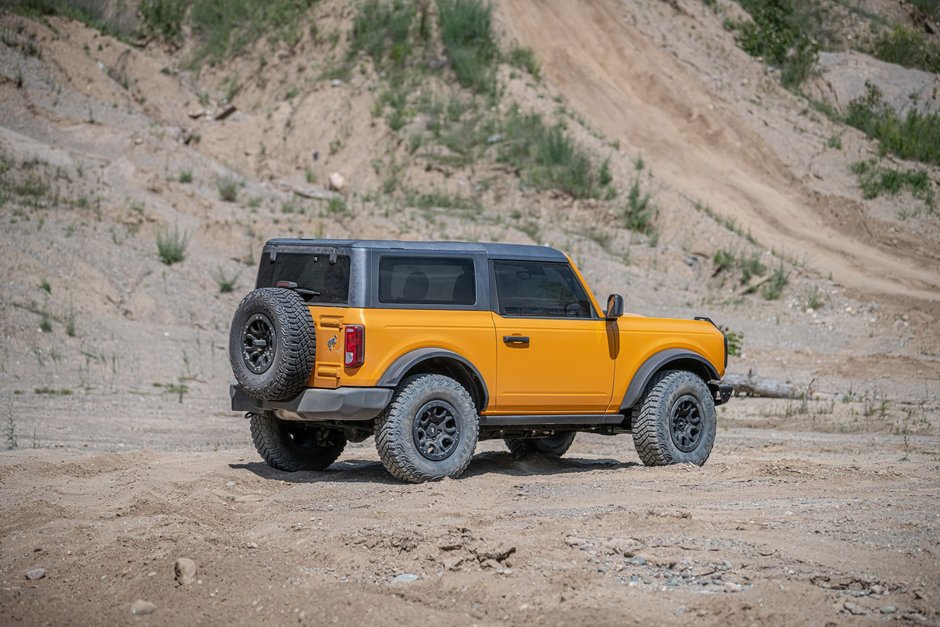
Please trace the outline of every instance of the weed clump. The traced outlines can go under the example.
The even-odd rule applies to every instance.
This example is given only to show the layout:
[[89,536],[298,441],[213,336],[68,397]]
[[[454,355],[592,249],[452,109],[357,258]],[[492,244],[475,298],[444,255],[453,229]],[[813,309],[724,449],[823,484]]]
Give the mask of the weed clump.
[[188,233],[180,231],[177,226],[172,231],[168,230],[162,230],[157,233],[156,242],[158,253],[163,263],[170,265],[181,262],[185,259],[185,252],[189,241],[189,237]]
[[927,40],[922,34],[907,29],[902,26],[898,26],[880,38],[875,44],[873,52],[876,57],[884,61],[933,73],[940,73],[940,46]]
[[744,50],[753,56],[764,58],[767,62],[780,68],[782,84],[789,89],[796,89],[809,77],[816,60],[819,47],[810,36],[801,21],[801,15],[796,12],[792,0],[741,0],[740,5],[751,15],[752,21],[733,24],[737,32],[737,41]]
[[404,67],[412,52],[410,33],[416,12],[414,3],[410,0],[368,0],[360,5],[350,35],[349,62],[362,52],[372,58],[375,67],[382,67],[387,63],[396,68]]
[[899,117],[891,107],[883,101],[881,91],[870,82],[866,82],[866,95],[850,103],[845,116],[846,123],[862,131],[871,138],[878,141],[883,152],[889,152],[905,159],[910,159],[933,164],[940,164],[940,114],[930,113],[923,114],[914,109],[909,110],[905,118]]
[[217,187],[221,200],[228,202],[234,202],[237,198],[240,181],[234,177],[226,176],[217,180]]
[[492,5],[480,0],[438,0],[438,11],[441,36],[446,52],[460,85],[482,94],[493,94],[496,90],[496,65],[500,56],[492,31]]

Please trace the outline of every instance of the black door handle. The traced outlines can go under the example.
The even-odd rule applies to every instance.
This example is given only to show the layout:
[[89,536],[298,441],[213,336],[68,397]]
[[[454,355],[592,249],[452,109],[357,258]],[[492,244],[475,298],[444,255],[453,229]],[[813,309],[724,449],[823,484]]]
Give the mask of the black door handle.
[[527,344],[530,342],[530,338],[527,336],[522,336],[511,335],[505,336],[503,338],[504,343],[509,344]]

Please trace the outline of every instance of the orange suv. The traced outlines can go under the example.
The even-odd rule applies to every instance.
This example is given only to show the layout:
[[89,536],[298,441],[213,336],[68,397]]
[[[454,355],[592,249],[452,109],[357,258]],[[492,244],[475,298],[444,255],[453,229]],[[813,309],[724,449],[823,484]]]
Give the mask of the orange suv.
[[712,321],[651,318],[623,313],[623,297],[613,294],[603,311],[569,256],[549,247],[494,243],[273,239],[263,249],[256,286],[239,304],[230,331],[230,358],[236,381],[230,388],[233,410],[247,412],[255,445],[267,464],[284,471],[323,470],[336,460],[348,441],[359,442],[372,435],[387,471],[403,481],[419,482],[461,475],[481,439],[502,438],[514,454],[564,455],[578,431],[610,435],[632,433],[638,455],[646,465],[706,462],[716,435],[716,405],[727,401],[733,389],[720,381],[727,364],[727,341]]

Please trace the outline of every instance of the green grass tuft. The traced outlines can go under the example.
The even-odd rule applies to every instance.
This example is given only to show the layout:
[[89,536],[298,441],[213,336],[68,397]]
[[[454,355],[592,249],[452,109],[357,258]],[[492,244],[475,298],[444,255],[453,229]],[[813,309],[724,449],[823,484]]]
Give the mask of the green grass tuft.
[[509,64],[524,70],[529,73],[532,77],[538,79],[541,71],[540,66],[531,48],[516,46],[510,50],[506,57]]
[[182,232],[176,226],[172,231],[168,230],[162,230],[157,232],[156,239],[156,244],[159,256],[165,265],[172,265],[175,263],[182,262],[185,258],[185,252],[189,241],[189,237],[188,233]]
[[737,32],[736,38],[739,45],[752,56],[765,58],[766,62],[780,68],[782,84],[789,89],[796,89],[810,76],[817,57],[818,48],[803,22],[807,18],[795,9],[793,0],[740,0],[740,4],[751,16],[752,20],[731,25]]
[[940,45],[928,40],[923,34],[909,30],[902,26],[896,26],[893,30],[881,37],[875,44],[873,52],[875,56],[881,60],[911,68],[918,69],[936,74],[940,72]]
[[175,45],[181,45],[183,37],[183,24],[189,2],[185,0],[146,0],[140,4],[140,13],[144,24],[147,29],[166,41]]
[[481,0],[438,0],[438,14],[441,36],[446,52],[458,80],[461,85],[482,94],[493,94],[496,90],[496,68],[500,55],[492,32],[492,5]]
[[845,116],[846,123],[862,131],[871,138],[878,141],[882,151],[892,153],[904,159],[911,159],[940,166],[940,114],[923,114],[914,109],[910,110],[905,118],[901,118],[882,100],[882,96],[877,87],[867,82],[867,95],[851,102]]
[[221,199],[227,202],[235,202],[237,198],[240,182],[237,178],[230,176],[226,176],[218,179],[216,183]]
[[395,68],[403,68],[412,54],[411,32],[417,8],[412,0],[367,0],[359,5],[350,35],[350,46],[347,58],[351,61],[359,54],[364,53],[371,57],[377,68],[389,65]]

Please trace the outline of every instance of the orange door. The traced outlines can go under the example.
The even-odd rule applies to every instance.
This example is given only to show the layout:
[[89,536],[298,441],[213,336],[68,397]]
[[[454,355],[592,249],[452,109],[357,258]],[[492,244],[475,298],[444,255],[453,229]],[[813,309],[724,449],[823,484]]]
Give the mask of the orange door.
[[571,320],[508,318],[493,313],[496,328],[497,356],[497,390],[495,402],[487,413],[604,413],[610,402],[613,382],[614,362],[610,355],[605,321],[598,319]]

